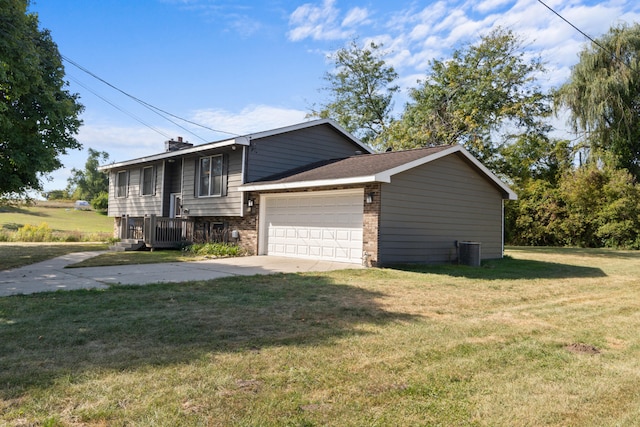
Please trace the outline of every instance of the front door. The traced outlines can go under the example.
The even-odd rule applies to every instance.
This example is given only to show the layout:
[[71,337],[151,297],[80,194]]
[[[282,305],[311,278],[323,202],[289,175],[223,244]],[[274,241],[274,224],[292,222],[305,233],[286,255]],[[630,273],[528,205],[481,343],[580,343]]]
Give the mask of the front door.
[[180,218],[182,213],[181,193],[174,193],[170,194],[170,218]]

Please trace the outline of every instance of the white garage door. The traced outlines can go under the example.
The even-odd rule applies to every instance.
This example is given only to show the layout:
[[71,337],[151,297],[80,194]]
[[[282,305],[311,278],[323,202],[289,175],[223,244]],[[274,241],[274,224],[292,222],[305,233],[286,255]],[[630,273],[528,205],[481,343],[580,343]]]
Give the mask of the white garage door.
[[264,237],[262,253],[273,255],[357,263],[362,262],[363,191],[355,191],[318,192],[314,193],[294,193],[265,196],[261,205],[264,209],[264,224],[262,228]]

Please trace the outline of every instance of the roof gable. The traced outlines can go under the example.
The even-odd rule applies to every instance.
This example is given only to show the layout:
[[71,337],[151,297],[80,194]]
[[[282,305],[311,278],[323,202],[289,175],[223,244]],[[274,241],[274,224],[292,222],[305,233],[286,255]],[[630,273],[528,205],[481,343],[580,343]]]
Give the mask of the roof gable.
[[335,159],[320,162],[273,176],[261,181],[249,183],[239,187],[244,191],[279,190],[332,185],[340,185],[359,184],[373,182],[391,182],[392,176],[439,159],[443,157],[457,153],[464,157],[471,166],[477,169],[479,173],[495,184],[508,199],[517,199],[516,194],[503,182],[460,145],[441,146],[411,150],[354,156],[342,159]]
[[98,169],[102,171],[107,171],[112,169],[130,166],[172,158],[178,158],[188,154],[200,153],[201,152],[235,145],[244,146],[249,146],[252,140],[262,139],[276,135],[305,129],[316,126],[330,126],[349,140],[355,145],[367,153],[374,153],[372,149],[348,132],[336,122],[330,119],[321,119],[304,122],[289,126],[245,135],[227,139],[206,143],[175,151],[165,152],[139,158],[109,164],[100,166]]

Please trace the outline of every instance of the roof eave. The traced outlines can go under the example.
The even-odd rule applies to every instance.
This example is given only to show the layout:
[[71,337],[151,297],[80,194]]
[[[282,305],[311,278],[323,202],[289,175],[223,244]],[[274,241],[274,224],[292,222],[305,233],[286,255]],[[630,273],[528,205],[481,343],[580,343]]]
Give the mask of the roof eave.
[[510,200],[517,200],[517,194],[484,165],[467,151],[462,145],[456,144],[446,149],[425,157],[406,163],[378,174],[380,178],[386,182],[390,182],[392,176],[397,174],[436,160],[457,152],[461,153],[468,160],[484,174],[502,190],[505,197],[503,198]]
[[311,188],[341,185],[353,185],[364,184],[374,182],[379,182],[379,178],[376,174],[371,176],[367,176],[333,179],[302,181],[283,183],[266,183],[262,184],[258,183],[249,183],[238,187],[238,191],[262,191],[285,190],[307,188]]
[[244,136],[236,138],[210,143],[200,145],[175,151],[161,153],[136,159],[104,165],[98,167],[98,171],[105,171],[145,163],[179,157],[188,154],[190,154],[237,145],[244,146],[249,146],[250,142],[248,138]]

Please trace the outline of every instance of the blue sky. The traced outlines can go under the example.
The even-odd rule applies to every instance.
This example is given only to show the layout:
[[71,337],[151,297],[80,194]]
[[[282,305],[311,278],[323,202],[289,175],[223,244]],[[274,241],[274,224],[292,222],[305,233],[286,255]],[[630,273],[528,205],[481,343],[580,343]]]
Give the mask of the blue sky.
[[[307,1],[183,0],[33,0],[29,11],[38,13],[41,27],[50,30],[61,54],[122,90],[146,102],[176,115],[221,131],[243,134],[302,122],[313,103],[322,102],[326,94],[318,90],[325,84],[322,77],[333,66],[326,56],[357,38],[361,44],[372,40],[383,44],[388,53],[385,60],[399,72],[402,91],[394,101],[398,112],[406,101],[407,88],[416,87],[416,81],[425,77],[430,59],[445,59],[454,48],[473,42],[496,26],[508,27],[526,39],[531,53],[541,55],[549,71],[541,77],[544,86],[557,86],[566,80],[586,39],[535,0],[434,1],[340,0]],[[183,129],[162,118],[72,65],[65,63],[70,92],[78,93],[85,108],[82,117],[84,124],[77,138],[85,148],[63,157],[65,168],[53,173],[45,186],[46,190],[65,188],[71,167],[83,169],[87,147],[108,152],[112,161],[121,161],[162,151],[167,138],[181,136],[195,144],[227,138],[228,134],[214,132],[181,122]],[[616,0],[601,2],[581,0],[547,0],[548,4],[592,37],[599,37],[615,24],[640,22],[640,4],[635,0]]]

